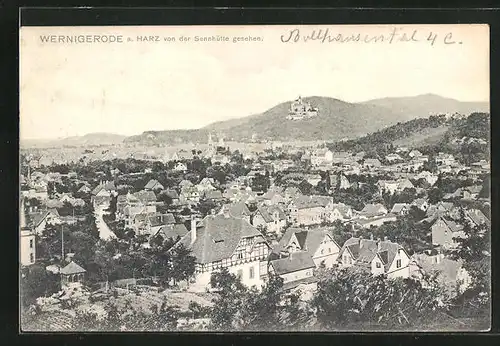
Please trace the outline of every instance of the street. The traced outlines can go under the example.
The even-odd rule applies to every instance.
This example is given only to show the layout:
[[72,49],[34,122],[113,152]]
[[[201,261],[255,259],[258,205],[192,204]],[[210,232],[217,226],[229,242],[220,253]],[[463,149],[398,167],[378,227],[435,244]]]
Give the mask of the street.
[[99,231],[99,235],[101,239],[105,240],[109,240],[111,238],[116,238],[115,234],[113,233],[104,221],[103,218],[104,210],[101,208],[95,210],[95,214],[96,224]]

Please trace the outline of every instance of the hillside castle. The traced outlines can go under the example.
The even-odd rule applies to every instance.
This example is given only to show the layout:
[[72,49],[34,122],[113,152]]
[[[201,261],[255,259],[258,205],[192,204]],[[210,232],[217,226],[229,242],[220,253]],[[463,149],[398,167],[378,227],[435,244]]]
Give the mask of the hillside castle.
[[311,106],[311,104],[302,100],[302,99],[299,95],[298,99],[294,100],[291,104],[287,117],[288,120],[298,120],[315,117],[318,115],[318,108]]

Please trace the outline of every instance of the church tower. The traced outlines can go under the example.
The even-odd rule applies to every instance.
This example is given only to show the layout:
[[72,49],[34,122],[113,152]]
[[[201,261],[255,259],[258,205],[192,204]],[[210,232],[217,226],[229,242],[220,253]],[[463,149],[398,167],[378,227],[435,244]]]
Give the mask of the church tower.
[[219,140],[218,145],[220,147],[224,147],[224,138],[222,134],[219,134],[218,138],[219,136]]
[[214,144],[212,139],[212,135],[209,131],[208,140],[208,153],[211,157],[213,155],[215,151]]

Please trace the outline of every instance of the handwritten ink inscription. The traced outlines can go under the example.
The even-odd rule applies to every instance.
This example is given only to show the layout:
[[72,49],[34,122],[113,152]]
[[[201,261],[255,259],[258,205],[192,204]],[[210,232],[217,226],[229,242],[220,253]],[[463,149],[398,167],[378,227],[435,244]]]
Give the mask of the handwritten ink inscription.
[[454,37],[452,32],[449,32],[444,35],[436,33],[429,30],[427,31],[416,29],[406,31],[400,28],[395,27],[385,34],[370,34],[358,33],[344,34],[331,32],[330,28],[316,29],[307,32],[301,31],[301,29],[295,28],[281,35],[281,42],[286,43],[308,42],[313,41],[324,43],[347,43],[351,42],[360,43],[387,43],[389,44],[411,42],[427,42],[431,45],[442,43],[446,45],[459,44],[463,43]]

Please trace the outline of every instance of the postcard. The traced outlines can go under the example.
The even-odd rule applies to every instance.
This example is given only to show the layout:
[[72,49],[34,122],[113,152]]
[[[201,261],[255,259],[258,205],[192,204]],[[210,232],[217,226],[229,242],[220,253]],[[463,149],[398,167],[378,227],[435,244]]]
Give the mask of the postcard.
[[442,25],[321,25],[20,27],[20,319],[22,332],[197,331],[397,331],[488,331],[491,325],[491,263],[489,26],[480,24]]

